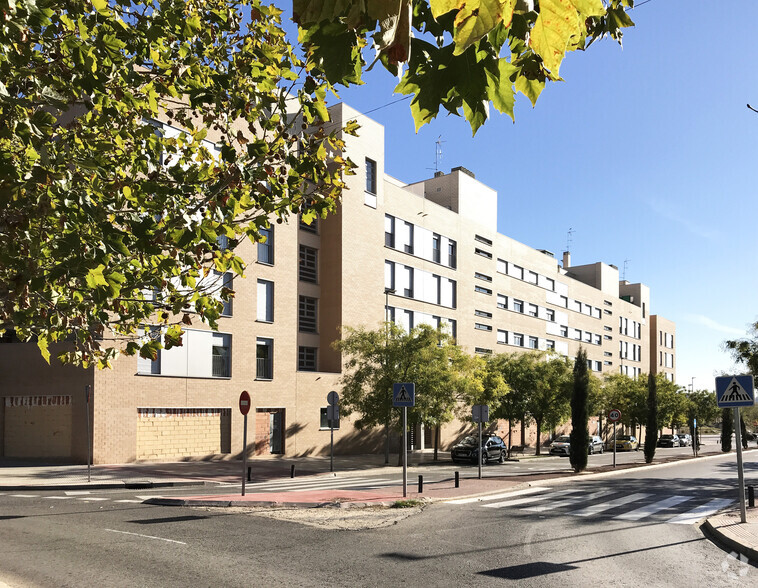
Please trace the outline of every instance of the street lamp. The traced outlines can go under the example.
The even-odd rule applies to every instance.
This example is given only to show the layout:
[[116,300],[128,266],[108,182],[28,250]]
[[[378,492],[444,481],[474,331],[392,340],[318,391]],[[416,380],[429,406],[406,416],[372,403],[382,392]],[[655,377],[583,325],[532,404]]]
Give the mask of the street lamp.
[[694,391],[694,383],[695,377],[692,377],[691,380],[690,388],[690,392],[693,393]]
[[[385,297],[385,363],[386,361],[386,348],[388,343],[389,321],[389,314],[388,299],[390,294],[395,294],[395,289],[391,288],[385,287],[384,291]],[[388,406],[388,415],[385,427],[386,444],[385,447],[385,464],[389,464],[389,457],[390,445],[389,430],[390,414],[391,408]]]

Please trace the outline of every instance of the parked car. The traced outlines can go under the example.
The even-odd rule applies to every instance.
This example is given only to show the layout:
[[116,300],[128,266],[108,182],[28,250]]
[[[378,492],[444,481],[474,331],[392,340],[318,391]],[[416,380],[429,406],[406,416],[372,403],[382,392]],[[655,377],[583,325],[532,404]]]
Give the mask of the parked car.
[[[570,436],[567,435],[563,435],[556,438],[550,445],[550,454],[553,455],[570,456]],[[596,452],[603,453],[603,442],[601,438],[597,436],[591,436],[589,442],[588,449],[588,453],[592,454]]]
[[680,447],[680,440],[678,436],[674,434],[664,434],[659,437],[656,446],[659,447]]
[[639,443],[636,437],[631,435],[618,435],[616,438],[616,451],[626,451],[639,450]]
[[453,463],[464,462],[470,462],[476,464],[480,458],[482,464],[493,461],[497,461],[502,463],[506,460],[508,451],[507,446],[501,437],[496,435],[488,434],[482,434],[482,441],[483,450],[480,452],[478,435],[468,435],[451,448],[451,455]]
[[691,446],[692,442],[692,437],[688,434],[680,434],[682,433],[678,434],[678,435],[681,447],[682,446]]

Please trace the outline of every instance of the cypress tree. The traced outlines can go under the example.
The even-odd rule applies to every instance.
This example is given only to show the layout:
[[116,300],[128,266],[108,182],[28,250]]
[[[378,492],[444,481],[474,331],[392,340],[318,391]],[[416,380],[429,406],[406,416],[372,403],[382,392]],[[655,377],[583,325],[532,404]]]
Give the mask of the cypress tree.
[[733,408],[724,408],[722,411],[722,421],[721,442],[722,452],[727,452],[731,451],[732,447],[733,421]]
[[645,463],[651,463],[655,455],[658,431],[657,412],[657,382],[653,373],[648,374],[648,394],[647,405],[646,428],[644,447]]
[[588,420],[589,375],[585,350],[580,347],[576,357],[573,372],[573,387],[571,400],[572,430],[570,434],[570,463],[575,472],[580,472],[586,469],[588,459],[589,435],[587,426]]

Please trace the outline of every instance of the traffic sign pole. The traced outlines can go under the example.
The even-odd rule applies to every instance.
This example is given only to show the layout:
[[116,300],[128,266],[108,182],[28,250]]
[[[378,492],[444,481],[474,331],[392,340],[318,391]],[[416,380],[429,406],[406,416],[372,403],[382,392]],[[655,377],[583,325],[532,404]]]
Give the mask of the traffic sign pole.
[[737,459],[738,479],[741,523],[746,523],[746,508],[743,463],[742,454],[741,426],[739,406],[734,408],[735,437],[737,448]]
[[614,420],[613,441],[613,467],[615,470],[616,464],[616,423]]
[[478,478],[482,480],[482,458],[483,454],[482,441],[482,424],[480,420],[478,424],[479,444],[478,470]]
[[407,496],[407,407],[403,406],[403,446],[402,450],[403,454],[403,497],[406,498]]
[[243,415],[243,465],[242,476],[241,495],[245,496],[246,473],[247,467],[247,416],[250,409],[251,401],[250,395],[247,391],[243,391],[240,395],[239,402],[239,407],[240,411]]

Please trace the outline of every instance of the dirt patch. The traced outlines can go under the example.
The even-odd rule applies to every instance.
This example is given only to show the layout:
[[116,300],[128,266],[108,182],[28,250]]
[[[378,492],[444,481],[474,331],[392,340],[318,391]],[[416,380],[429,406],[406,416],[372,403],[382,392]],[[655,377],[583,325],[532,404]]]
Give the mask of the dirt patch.
[[[225,513],[233,512],[253,516],[258,516],[293,522],[325,529],[340,530],[367,530],[393,526],[406,519],[423,511],[426,505],[421,505],[405,508],[391,508],[384,506],[372,506],[357,508],[323,507],[317,508],[296,508],[236,507],[222,508]],[[209,507],[207,510],[217,510]]]

